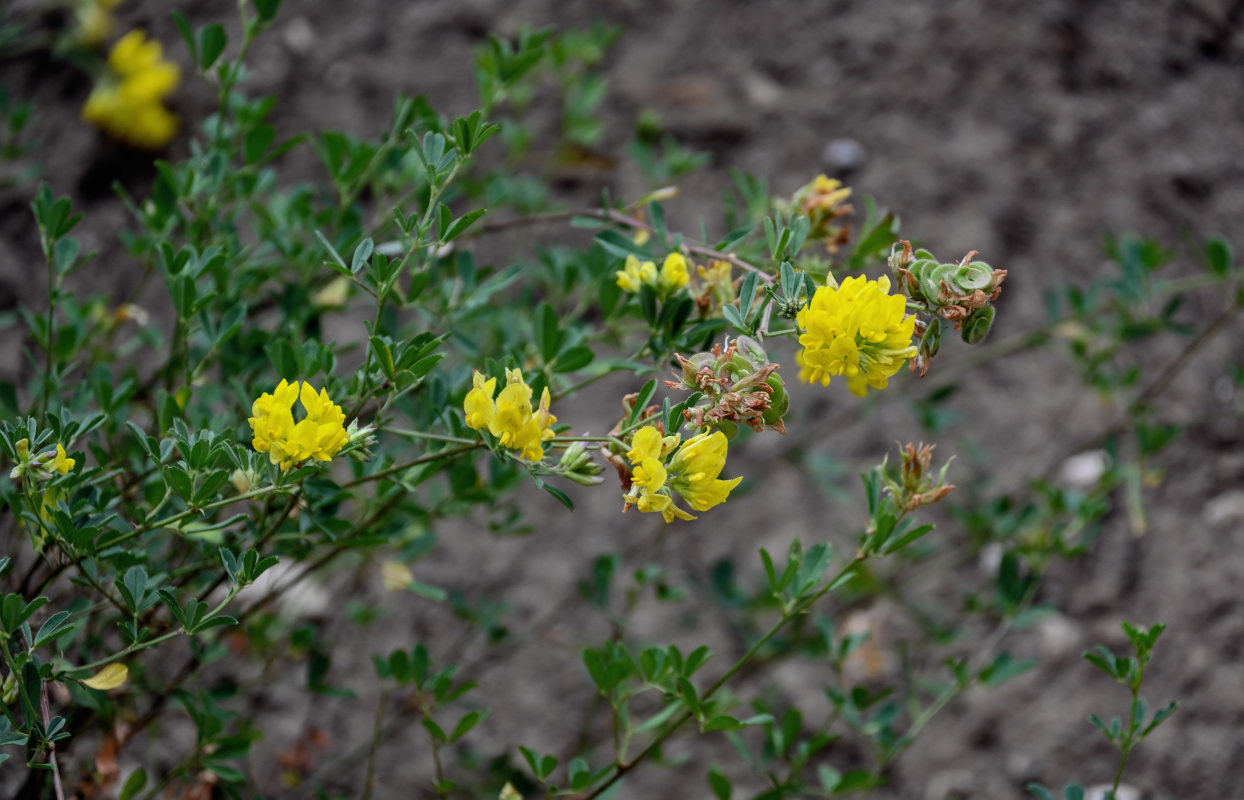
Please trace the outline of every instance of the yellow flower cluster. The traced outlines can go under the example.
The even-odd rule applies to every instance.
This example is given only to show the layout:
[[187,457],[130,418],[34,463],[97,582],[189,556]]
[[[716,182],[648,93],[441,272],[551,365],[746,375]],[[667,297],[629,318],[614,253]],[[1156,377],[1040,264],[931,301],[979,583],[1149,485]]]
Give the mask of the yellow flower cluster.
[[543,390],[538,408],[533,411],[531,402],[534,391],[525,382],[519,369],[506,369],[507,386],[493,399],[496,386],[496,378],[485,379],[481,372],[474,372],[473,387],[465,397],[464,404],[467,425],[477,430],[487,428],[503,447],[519,451],[522,457],[533,462],[540,462],[544,456],[543,444],[554,437],[552,426],[558,419],[549,412],[550,394],[547,385]]
[[177,132],[178,118],[164,107],[163,101],[176,87],[180,80],[180,70],[176,64],[163,59],[162,46],[158,40],[148,40],[143,30],[133,30],[120,39],[113,48],[108,59],[110,70],[94,88],[83,109],[83,118],[135,147],[156,149],[168,143]]
[[634,505],[642,512],[661,513],[667,524],[675,519],[691,520],[697,518],[675,503],[672,494],[676,491],[695,511],[705,511],[724,502],[742,479],[722,480],[718,478],[727,457],[727,438],[721,431],[694,436],[679,447],[680,435],[662,437],[658,429],[650,425],[637,431],[632,440],[632,449],[626,454],[632,463],[632,487],[624,497],[624,511]]
[[917,352],[912,344],[915,316],[905,316],[906,298],[900,294],[891,295],[889,279],[884,276],[874,281],[860,276],[846,278],[839,287],[826,286],[818,288],[809,305],[798,312],[797,323],[804,331],[799,340],[803,348],[797,355],[803,381],[829,385],[832,376],[846,375],[850,391],[863,397],[870,388],[884,389],[889,379]]
[[675,252],[667,255],[659,272],[654,262],[650,261],[640,262],[635,255],[627,255],[623,270],[617,272],[617,285],[627,292],[638,293],[643,285],[647,285],[658,291],[669,295],[687,285],[689,280],[686,258],[680,253]]
[[[279,464],[283,471],[308,460],[330,461],[350,439],[344,426],[345,416],[341,408],[332,402],[324,388],[318,392],[307,382],[290,384],[283,379],[272,394],[264,393],[254,402],[250,422],[254,433],[253,446],[258,452],[268,452],[272,464]],[[292,413],[293,403],[300,400],[307,417],[295,424]]]

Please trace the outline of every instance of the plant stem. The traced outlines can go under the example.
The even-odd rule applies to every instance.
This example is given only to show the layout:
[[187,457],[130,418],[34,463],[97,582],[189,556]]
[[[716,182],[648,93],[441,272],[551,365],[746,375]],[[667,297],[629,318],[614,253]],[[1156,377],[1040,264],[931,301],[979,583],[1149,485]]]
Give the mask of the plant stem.
[[383,689],[378,700],[373,727],[373,733],[367,762],[365,783],[363,792],[361,796],[362,800],[370,800],[373,794],[375,786],[375,771],[378,751],[383,732],[384,713],[390,695],[387,689]]
[[365,475],[344,484],[342,488],[348,488],[404,471],[421,464],[446,458],[450,458],[473,450],[482,448],[484,445],[482,441],[478,441],[472,444],[428,454],[404,463],[395,465],[371,474]]

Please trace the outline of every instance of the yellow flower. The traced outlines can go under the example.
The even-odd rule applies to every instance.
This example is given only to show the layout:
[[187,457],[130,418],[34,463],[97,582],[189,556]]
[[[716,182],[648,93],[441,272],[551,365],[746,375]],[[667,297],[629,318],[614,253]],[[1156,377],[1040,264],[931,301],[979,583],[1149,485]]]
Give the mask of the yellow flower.
[[687,285],[689,281],[686,258],[680,253],[675,252],[668,254],[662,265],[660,276],[660,286],[668,293],[672,293]]
[[825,286],[818,288],[809,305],[798,312],[797,323],[804,331],[799,340],[804,349],[797,354],[801,380],[828,385],[833,376],[846,375],[850,391],[863,397],[870,388],[885,389],[889,380],[917,351],[911,342],[915,323],[915,316],[906,316],[906,298],[900,294],[891,295],[889,279],[884,276],[874,281],[860,276],[846,278],[839,287]]
[[677,493],[697,511],[706,511],[723,502],[742,479],[722,480],[718,477],[726,461],[727,439],[721,431],[694,436],[675,451],[667,464],[663,460],[678,443],[678,435],[662,438],[655,427],[647,426],[637,431],[632,440],[632,449],[626,454],[632,462],[632,487],[624,497],[624,510],[634,505],[643,513],[661,513],[667,524],[676,518],[690,520],[696,518],[674,502],[673,494]]
[[148,40],[142,29],[136,29],[123,36],[112,49],[108,62],[110,70],[94,88],[83,109],[83,117],[118,138],[138,147],[156,149],[168,143],[176,133],[178,122],[176,117],[164,107],[163,101],[176,87],[180,80],[180,69],[176,64],[163,59],[162,46],[158,40]]
[[725,435],[720,430],[709,434],[701,434],[691,438],[675,453],[670,463],[671,487],[686,499],[696,511],[705,511],[725,501],[730,493],[741,481],[741,477],[723,481],[718,477],[726,461],[728,443]]
[[660,269],[651,261],[640,262],[638,258],[632,254],[627,256],[623,270],[617,271],[617,285],[627,292],[638,293],[643,285],[647,285],[667,296],[688,285],[689,280],[688,265],[685,257],[681,253],[676,252],[668,254]]
[[75,459],[68,458],[64,446],[58,443],[56,446],[56,454],[52,461],[47,464],[47,468],[59,472],[62,476],[68,474],[74,467],[76,463]]
[[503,447],[520,451],[521,457],[534,462],[542,461],[544,455],[543,444],[554,437],[552,427],[558,419],[550,412],[551,397],[547,385],[543,390],[538,408],[533,411],[531,402],[533,391],[525,382],[519,369],[506,369],[507,384],[493,402],[492,396],[496,383],[496,378],[486,380],[480,372],[474,372],[473,387],[463,402],[467,425],[478,430],[487,427]]
[[[284,470],[308,460],[329,461],[350,441],[345,426],[345,415],[340,407],[331,401],[325,388],[318,392],[309,384],[282,380],[272,394],[264,393],[253,404],[250,422],[253,432],[253,447],[260,452],[267,452],[272,463]],[[300,400],[307,416],[295,425],[292,410],[295,400]]]
[[473,375],[473,389],[467,393],[464,402],[464,410],[466,414],[466,424],[473,429],[479,430],[488,426],[495,415],[496,409],[493,399],[497,379],[492,378],[485,381],[483,374],[477,371]]

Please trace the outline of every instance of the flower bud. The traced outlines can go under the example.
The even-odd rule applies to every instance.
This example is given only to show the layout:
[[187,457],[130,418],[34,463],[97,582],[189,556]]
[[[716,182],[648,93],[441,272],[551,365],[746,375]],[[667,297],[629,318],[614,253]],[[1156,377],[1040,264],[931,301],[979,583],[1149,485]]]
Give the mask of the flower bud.
[[565,450],[556,470],[558,474],[583,486],[591,486],[600,484],[604,481],[600,476],[603,469],[588,453],[582,442],[574,442]]

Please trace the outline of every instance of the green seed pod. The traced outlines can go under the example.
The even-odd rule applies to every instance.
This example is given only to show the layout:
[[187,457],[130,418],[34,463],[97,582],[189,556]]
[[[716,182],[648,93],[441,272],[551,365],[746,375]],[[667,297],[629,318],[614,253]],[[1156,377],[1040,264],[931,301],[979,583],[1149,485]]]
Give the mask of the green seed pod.
[[739,429],[737,424],[726,420],[712,423],[726,436],[727,440],[733,440],[737,435]]
[[[913,294],[918,295],[912,298],[918,300],[926,300],[931,301],[931,299],[925,295],[924,288],[924,276],[930,271],[937,267],[937,262],[930,258],[922,258],[916,260],[910,265],[909,270],[917,283],[917,287]],[[936,292],[932,297],[936,299]]]
[[942,330],[941,320],[938,318],[933,318],[929,323],[919,343],[919,352],[930,358],[936,356],[939,350]]
[[768,378],[767,383],[773,390],[770,399],[770,408],[762,416],[763,423],[770,425],[780,421],[789,408],[789,397],[784,387],[784,383],[779,375],[773,374]]
[[938,304],[942,289],[942,282],[951,283],[958,265],[943,263],[925,269],[920,277],[921,291],[928,302]]
[[963,341],[970,345],[978,344],[985,339],[990,330],[996,313],[993,307],[988,305],[974,311],[964,322],[961,329],[961,334]]
[[964,294],[969,293],[978,289],[987,291],[993,288],[993,270],[989,265],[983,262],[976,261],[956,269],[954,277],[954,284],[961,289]]

